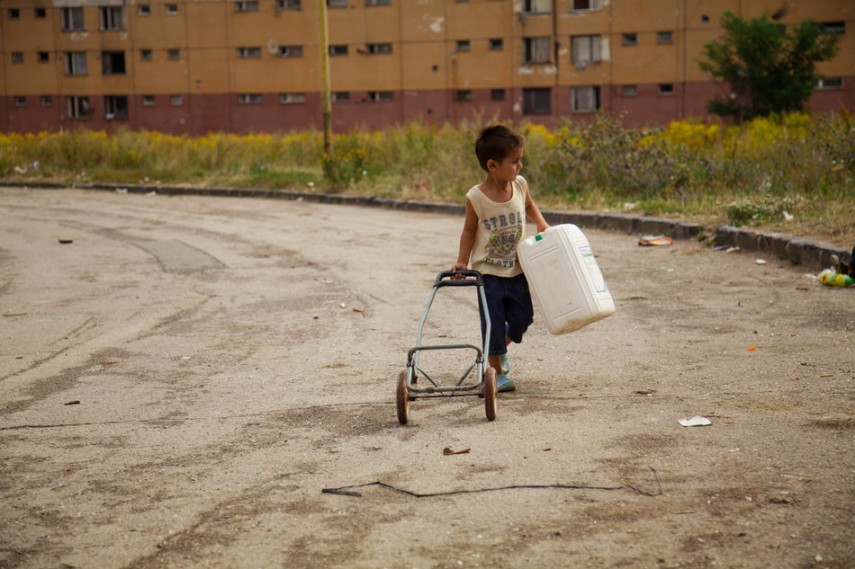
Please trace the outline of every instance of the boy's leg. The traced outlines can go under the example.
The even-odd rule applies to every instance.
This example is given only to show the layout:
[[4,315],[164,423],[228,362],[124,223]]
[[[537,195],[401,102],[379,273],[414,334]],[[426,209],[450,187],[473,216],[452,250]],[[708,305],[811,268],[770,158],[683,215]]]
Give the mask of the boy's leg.
[[[523,274],[506,281],[506,294],[504,298],[504,312],[507,323],[505,342],[505,353],[502,357],[502,364],[506,375],[510,368],[510,364],[507,354],[507,345],[512,342],[520,343],[525,332],[533,321],[533,308],[527,282]],[[511,386],[505,390],[512,390],[516,387],[510,382]]]
[[522,343],[523,336],[533,321],[533,307],[527,281],[524,275],[522,274],[513,279],[509,284],[508,289],[508,295],[505,302],[505,316],[508,322],[507,335],[508,342]]
[[[499,361],[502,354],[506,352],[506,317],[503,299],[505,294],[503,279],[490,275],[483,275],[484,289],[487,304],[486,310],[490,317],[491,328],[490,336],[487,340],[488,359],[492,368],[494,362]],[[481,306],[479,297],[479,310],[481,323],[482,340],[486,333],[486,320],[484,316],[485,307]],[[500,364],[496,369],[498,373],[501,369]],[[491,359],[493,355],[497,359]]]
[[[506,316],[505,311],[506,281],[509,280],[489,275],[484,275],[484,289],[487,305],[486,309],[490,317],[491,327],[487,348],[488,352],[487,357],[488,365],[496,370],[498,377],[498,385],[499,391],[511,391],[515,389],[513,382],[503,373],[502,356],[507,351]],[[484,307],[480,307],[480,298],[479,304],[481,319],[482,339],[486,333],[486,321],[484,317]]]
[[492,355],[488,355],[488,362],[489,366],[494,368],[496,370],[497,376],[504,373],[502,366],[502,356]]

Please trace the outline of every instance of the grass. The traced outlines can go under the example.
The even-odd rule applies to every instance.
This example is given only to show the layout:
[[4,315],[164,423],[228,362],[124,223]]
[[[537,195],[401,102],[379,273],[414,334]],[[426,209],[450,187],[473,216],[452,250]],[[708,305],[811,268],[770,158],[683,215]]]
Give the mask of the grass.
[[[796,114],[755,120],[740,127],[683,120],[661,128],[625,129],[619,121],[602,115],[586,126],[567,122],[554,129],[526,123],[514,126],[526,137],[525,174],[542,209],[606,210],[693,221],[710,226],[728,224],[787,233],[850,248],[855,240],[855,122],[847,113],[814,116]],[[377,132],[356,131],[334,135],[332,157],[324,157],[320,132],[238,135],[216,133],[194,137],[122,130],[112,134],[82,130],[32,134],[0,134],[0,175],[8,181],[103,182],[277,188],[463,203],[465,191],[484,177],[474,157],[473,144],[483,120],[456,125],[432,126],[415,122]]]

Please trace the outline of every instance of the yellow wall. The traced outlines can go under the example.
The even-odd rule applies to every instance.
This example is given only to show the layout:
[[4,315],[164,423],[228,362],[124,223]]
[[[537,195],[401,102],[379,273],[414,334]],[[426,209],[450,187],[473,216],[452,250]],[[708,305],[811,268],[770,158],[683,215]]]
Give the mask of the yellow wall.
[[[720,35],[719,20],[727,9],[747,18],[772,14],[783,5],[788,9],[779,20],[790,25],[811,17],[821,22],[845,21],[847,27],[837,59],[819,66],[822,74],[851,78],[855,73],[855,2],[848,0],[724,0],[602,0],[602,9],[590,12],[572,12],[572,0],[555,0],[556,14],[530,15],[521,13],[522,0],[392,0],[392,6],[365,7],[364,0],[348,0],[348,7],[328,9],[330,44],[348,44],[349,55],[330,58],[333,91],[442,90],[655,83],[706,82],[710,79],[697,66],[704,45]],[[231,0],[173,0],[180,8],[175,16],[166,13],[164,0],[151,0],[151,15],[138,15],[139,0],[124,3],[124,31],[99,31],[99,9],[94,1],[84,2],[85,32],[62,32],[61,0],[17,0],[12,4],[5,2],[0,18],[0,91],[7,95],[116,94],[200,94],[314,92],[320,90],[317,0],[303,0],[302,10],[278,10],[275,0],[260,0],[259,12],[237,12]],[[579,70],[572,62],[571,37],[575,35],[601,35],[604,60]],[[557,58],[547,64],[523,65],[523,40],[528,37],[547,37],[558,47]],[[102,76],[100,55],[104,49],[126,52],[126,76]],[[64,52],[86,51],[89,72],[86,77],[66,77]],[[370,43],[393,43],[392,55],[363,53]],[[278,55],[278,46],[301,45],[303,57],[283,58]],[[238,59],[237,47],[261,47],[260,59]],[[629,47],[621,45],[622,33],[637,33],[638,45]],[[656,35],[661,31],[672,31],[673,43],[659,46]],[[153,49],[154,61],[140,61],[140,49]],[[503,38],[503,50],[490,50],[490,38]],[[167,49],[180,49],[180,61],[167,61]],[[24,64],[11,64],[11,52],[24,52]],[[51,62],[38,64],[35,53],[49,51]],[[45,6],[48,18],[35,19],[33,7]],[[457,52],[457,41],[469,40],[469,52]],[[9,19],[8,7],[20,9],[20,19]]]

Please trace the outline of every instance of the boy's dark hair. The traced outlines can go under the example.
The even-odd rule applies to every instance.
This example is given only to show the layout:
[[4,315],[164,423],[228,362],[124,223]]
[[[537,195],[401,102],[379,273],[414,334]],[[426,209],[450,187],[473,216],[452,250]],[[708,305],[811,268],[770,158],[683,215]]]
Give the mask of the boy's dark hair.
[[502,125],[495,125],[484,128],[480,133],[475,145],[475,151],[480,165],[483,170],[487,171],[487,164],[489,160],[501,161],[515,149],[524,147],[524,138],[520,135],[509,128]]

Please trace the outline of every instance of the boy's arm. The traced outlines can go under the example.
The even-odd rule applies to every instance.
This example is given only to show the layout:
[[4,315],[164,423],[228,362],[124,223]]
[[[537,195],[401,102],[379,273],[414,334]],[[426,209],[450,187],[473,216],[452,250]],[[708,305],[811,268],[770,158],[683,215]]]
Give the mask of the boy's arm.
[[475,243],[476,235],[478,224],[478,217],[468,199],[467,198],[464,225],[460,236],[459,251],[457,260],[452,266],[452,271],[457,270],[464,270],[468,268],[471,253]]
[[537,230],[539,233],[544,231],[550,227],[543,217],[538,207],[534,202],[526,184],[526,201],[525,205],[526,217],[537,225]]

